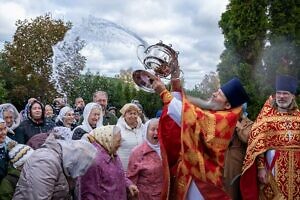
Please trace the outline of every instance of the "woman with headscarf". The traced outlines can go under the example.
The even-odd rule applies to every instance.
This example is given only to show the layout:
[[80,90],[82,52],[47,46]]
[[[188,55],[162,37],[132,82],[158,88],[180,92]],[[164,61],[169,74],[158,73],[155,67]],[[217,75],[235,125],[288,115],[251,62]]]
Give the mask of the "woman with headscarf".
[[86,135],[88,140],[96,147],[97,151],[97,155],[95,161],[84,176],[80,177],[79,182],[79,187],[80,195],[81,199],[98,200],[126,200],[127,198],[126,189],[127,187],[132,196],[136,196],[138,192],[137,188],[130,180],[126,178],[119,156],[117,155],[117,151],[121,144],[121,135],[120,130],[117,126],[113,125],[108,125],[92,130],[90,133]]
[[74,112],[73,108],[72,108],[68,106],[64,106],[59,112],[59,114],[56,119],[56,126],[60,126],[70,128],[70,130],[72,130],[76,127],[76,123],[75,119]]
[[8,154],[7,145],[9,141],[11,141],[7,135],[8,127],[7,129],[6,123],[1,117],[0,120],[0,181],[6,176],[7,172],[9,157],[8,159]]
[[54,128],[48,132],[44,133],[42,133],[35,135],[28,140],[27,145],[28,145],[35,150],[36,149],[40,148],[45,142],[48,136],[52,133],[54,134],[56,138],[59,138],[65,140],[72,140],[72,137],[73,133],[70,129],[70,128],[59,126]]
[[103,116],[102,109],[100,105],[96,103],[88,103],[85,107],[83,113],[83,120],[82,125],[76,127],[73,131],[73,135],[72,139],[75,140],[79,140],[84,134],[88,133],[94,129],[103,125],[102,123],[103,121]]
[[20,120],[21,122],[27,119],[28,119],[28,113],[29,107],[32,103],[34,101],[38,99],[31,97],[33,98],[29,98],[26,105],[25,105],[24,109],[20,111]]
[[46,104],[45,107],[45,117],[47,120],[55,122],[56,117],[54,113],[54,111],[52,105],[48,104]]
[[15,129],[16,134],[20,135],[21,136],[23,141],[19,141],[19,143],[26,144],[29,139],[33,136],[40,133],[45,133],[52,129],[56,125],[51,121],[49,121],[44,118],[44,111],[45,113],[44,107],[42,103],[36,100],[34,100],[29,104],[27,114],[28,119],[25,120],[21,122],[19,126]]
[[54,134],[50,134],[45,143],[38,149],[33,152],[24,165],[13,198],[14,200],[27,199],[44,199],[59,200],[70,199],[71,195],[69,191],[73,189],[69,187],[69,182],[73,182],[75,178],[84,175],[93,162],[97,151],[93,145],[88,142],[81,140],[76,141],[72,140],[65,140],[55,139]]
[[139,191],[138,200],[160,200],[161,192],[163,184],[163,170],[161,157],[160,148],[157,129],[158,129],[158,119],[154,118],[148,121],[145,125],[145,135],[144,133],[145,142],[133,149],[131,153],[129,158],[129,162],[127,172],[127,176],[133,183],[137,185]]
[[21,140],[22,136],[16,134],[14,130],[20,125],[20,116],[15,106],[9,103],[5,103],[0,105],[0,116],[6,123],[6,125],[8,128],[7,136],[14,140],[18,142],[22,142]]
[[123,106],[120,111],[122,115],[118,120],[117,125],[121,130],[122,140],[122,145],[118,151],[118,153],[121,159],[124,169],[127,170],[129,156],[132,149],[143,142],[143,138],[142,136],[144,129],[144,125],[141,120],[138,113],[139,109],[136,105],[132,103],[128,103]]

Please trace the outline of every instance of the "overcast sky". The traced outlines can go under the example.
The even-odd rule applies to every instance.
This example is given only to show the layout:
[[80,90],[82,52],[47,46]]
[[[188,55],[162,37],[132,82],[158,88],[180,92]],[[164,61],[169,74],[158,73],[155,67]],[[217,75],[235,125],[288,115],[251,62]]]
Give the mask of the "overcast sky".
[[[185,87],[191,89],[196,83],[200,83],[204,75],[211,71],[215,71],[219,61],[219,57],[224,48],[223,42],[224,38],[218,25],[221,15],[225,10],[228,0],[164,0],[164,1],[152,0],[81,0],[0,0],[0,49],[2,49],[4,41],[10,41],[16,29],[15,24],[16,20],[30,19],[44,14],[50,12],[54,18],[59,18],[65,21],[71,21],[75,27],[81,27],[91,18],[102,23],[105,20],[128,31],[133,35],[135,34],[150,44],[158,43],[161,39],[165,44],[172,44],[174,49],[180,52],[179,57],[179,61],[181,68],[184,72],[184,76],[186,83]],[[90,36],[94,38],[87,42],[87,47],[81,51],[88,58],[87,67],[93,71],[98,71],[101,75],[113,76],[118,73],[120,69],[135,68],[143,68],[138,63],[135,53],[136,45],[133,41],[129,44],[124,44],[126,35],[121,37],[115,36],[121,32],[120,30],[110,30],[111,34],[106,34],[105,38],[100,35],[106,33],[99,31]],[[103,43],[95,46],[91,43],[97,43],[98,40],[106,39],[110,35],[116,40],[124,40],[121,42],[108,41],[103,47]],[[100,29],[94,25],[89,27],[93,29]],[[91,34],[83,33],[86,37]],[[128,34],[128,40],[131,40]]]

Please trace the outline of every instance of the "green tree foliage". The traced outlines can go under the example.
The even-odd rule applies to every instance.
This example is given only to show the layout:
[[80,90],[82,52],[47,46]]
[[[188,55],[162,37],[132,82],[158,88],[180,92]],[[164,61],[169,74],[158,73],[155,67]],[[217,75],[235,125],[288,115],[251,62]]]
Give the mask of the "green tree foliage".
[[188,94],[192,96],[199,97],[203,99],[207,99],[216,91],[217,91],[220,86],[219,81],[218,75],[214,72],[210,72],[209,74],[206,74],[204,78],[200,84],[196,84],[194,88],[193,89],[186,92]]
[[133,69],[131,68],[127,69],[121,69],[119,75],[118,73],[115,77],[121,80],[123,80],[123,82],[128,83],[133,86],[135,85],[135,84],[132,78]]
[[274,92],[274,85],[276,74],[281,73],[288,74],[292,74],[299,77],[299,47],[300,29],[299,24],[300,18],[299,5],[293,0],[288,0],[284,1],[278,0],[273,1],[261,0],[246,1],[238,0],[231,0],[225,13],[223,13],[219,24],[222,29],[225,40],[224,44],[226,48],[221,55],[221,61],[218,66],[218,70],[221,84],[236,76],[240,78],[244,85],[251,99],[248,106],[250,118],[254,119],[260,110],[267,97]]
[[5,88],[5,84],[3,80],[1,81],[0,82],[0,103],[5,103],[7,98],[7,92]]
[[0,88],[0,104],[3,103],[5,103],[7,101],[7,97],[8,93],[6,88],[9,87],[11,88],[11,86],[12,80],[11,82],[12,77],[8,76],[6,75],[8,75],[10,71],[10,67],[7,64],[3,58],[3,54],[1,52],[0,54]]
[[109,99],[108,104],[111,106],[115,106],[118,110],[121,109],[124,104],[131,102],[132,99],[138,99],[142,105],[147,116],[151,117],[155,116],[156,111],[162,107],[161,101],[158,95],[154,95],[151,93],[147,93],[141,90],[137,90],[136,86],[124,81],[124,80],[117,78],[113,78],[101,76],[99,74],[95,74],[95,75],[88,71],[85,75],[82,75],[77,79],[73,82],[74,88],[70,92],[68,96],[68,100],[69,104],[73,104],[76,97],[82,97],[87,102],[92,102],[92,96],[95,91],[102,90],[107,92]]
[[275,81],[276,74],[288,74],[296,76],[299,80],[300,76],[299,72],[300,56],[300,5],[296,3],[296,1],[289,0],[285,1],[275,0],[270,2],[268,13],[269,19],[268,44],[265,48],[263,59],[264,63],[260,69],[260,73],[264,75],[265,79],[262,81],[262,85],[266,85],[270,87],[263,88],[267,91],[273,90],[268,83],[274,83]]
[[33,19],[21,21],[20,19],[16,23],[17,29],[13,37],[13,42],[8,42],[4,45],[3,56],[11,70],[6,73],[14,78],[8,82],[7,87],[9,101],[19,107],[30,97],[37,97],[44,101],[48,101],[54,97],[57,93],[53,81],[51,81],[52,69],[51,65],[52,61],[51,59],[53,55],[52,46],[56,44],[58,41],[62,40],[67,30],[71,28],[71,23],[65,23],[61,20],[55,20],[48,14]]
[[156,112],[161,109],[162,109],[162,102],[159,96],[159,95],[151,93],[146,92],[142,90],[137,90],[136,95],[137,96],[133,96],[132,99],[136,99],[139,100],[139,101],[143,107],[144,111],[146,114],[146,116],[150,118],[155,117]]

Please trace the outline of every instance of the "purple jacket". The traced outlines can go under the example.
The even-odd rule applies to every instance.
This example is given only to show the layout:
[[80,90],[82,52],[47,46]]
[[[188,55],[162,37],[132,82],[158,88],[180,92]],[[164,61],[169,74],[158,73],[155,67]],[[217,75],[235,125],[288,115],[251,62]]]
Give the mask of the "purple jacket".
[[115,156],[114,158],[111,158],[106,151],[102,146],[95,142],[94,141],[93,145],[97,148],[98,152],[94,162],[88,170],[85,175],[79,178],[79,189],[81,200],[127,200],[126,188],[133,183],[130,180],[126,178],[119,156]]
[[162,162],[156,151],[155,151],[145,142],[135,148],[134,148],[129,158],[129,162],[127,172],[127,177],[135,184],[136,184],[139,190],[139,200],[159,200],[160,198],[162,188],[163,184],[163,173]]

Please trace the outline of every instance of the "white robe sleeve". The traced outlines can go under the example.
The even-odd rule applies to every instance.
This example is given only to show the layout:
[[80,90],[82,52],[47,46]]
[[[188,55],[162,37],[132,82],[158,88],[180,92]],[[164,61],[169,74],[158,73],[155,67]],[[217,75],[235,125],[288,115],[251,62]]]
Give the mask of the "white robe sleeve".
[[181,127],[181,118],[182,104],[182,100],[181,93],[179,92],[172,92],[173,98],[168,106],[168,110],[167,114],[175,121],[177,125]]

